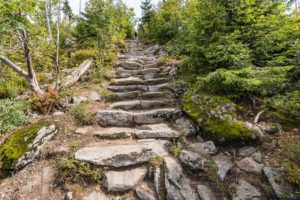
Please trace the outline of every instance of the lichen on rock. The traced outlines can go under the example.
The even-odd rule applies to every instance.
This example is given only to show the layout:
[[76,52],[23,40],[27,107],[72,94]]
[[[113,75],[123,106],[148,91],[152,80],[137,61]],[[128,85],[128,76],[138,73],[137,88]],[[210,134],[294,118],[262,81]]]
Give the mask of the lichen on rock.
[[[24,128],[22,128],[18,130],[13,133],[6,139],[4,143],[0,148],[1,167],[0,168],[2,170],[11,170],[19,168],[19,167],[25,163],[27,163],[25,161],[21,159],[27,153],[34,149],[37,150],[37,143],[38,143],[45,137],[49,134],[41,133],[41,129],[45,127],[49,127],[51,124],[48,122],[41,122],[39,123],[33,124]],[[56,128],[54,127],[55,132]],[[40,137],[42,138],[37,138]],[[38,139],[39,141],[36,140]]]
[[183,110],[195,121],[199,123],[203,130],[205,134],[215,141],[222,142],[245,140],[255,137],[255,133],[251,130],[246,127],[243,122],[237,119],[237,112],[236,105],[231,101],[225,97],[217,96],[201,91],[193,89],[186,93],[183,99]]

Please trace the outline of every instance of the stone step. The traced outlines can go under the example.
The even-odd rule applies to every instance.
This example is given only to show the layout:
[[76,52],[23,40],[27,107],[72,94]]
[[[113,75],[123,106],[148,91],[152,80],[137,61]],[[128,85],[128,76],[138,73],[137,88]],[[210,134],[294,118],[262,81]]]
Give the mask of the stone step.
[[170,94],[166,92],[149,92],[135,91],[131,91],[129,92],[115,92],[114,95],[115,93],[114,101],[122,101],[136,99],[142,99],[144,100],[158,98],[171,98]]
[[152,78],[154,79],[149,79],[144,82],[148,85],[154,85],[161,84],[169,82],[169,79],[167,78]]
[[118,86],[133,85],[144,85],[145,83],[145,81],[139,78],[135,77],[129,77],[127,78],[123,78],[113,79],[111,83],[109,84],[112,85]]
[[170,84],[168,83],[163,83],[165,84],[154,85],[148,86],[148,92],[160,92],[162,91],[170,88]]
[[119,62],[119,66],[124,68],[125,69],[130,70],[134,70],[141,69],[142,68],[142,64],[132,61],[125,61],[120,63]]
[[132,110],[136,109],[137,110],[146,109],[150,109],[163,107],[170,106],[172,102],[169,100],[165,99],[162,99],[158,100],[135,100],[123,101],[112,103],[109,107],[112,109],[119,109],[128,110]]
[[134,125],[145,124],[154,124],[161,123],[165,121],[173,115],[177,114],[180,111],[178,111],[174,108],[165,108],[161,109],[154,109],[146,111],[134,111],[112,110],[105,110],[99,111],[96,115],[96,120],[98,124],[105,127],[109,126],[124,127],[133,127]]
[[118,92],[114,93],[115,95],[115,100],[121,100],[134,99],[139,97],[141,93],[141,91],[133,91],[129,92]]
[[144,92],[146,93],[141,93],[141,97],[146,99],[150,98],[148,99],[154,98],[158,98],[165,97],[165,98],[170,96],[170,94],[165,92]]
[[139,139],[147,139],[151,138],[160,139],[172,139],[177,138],[181,135],[179,133],[171,129],[168,125],[164,124],[154,124],[150,125],[144,125],[140,127],[139,128],[139,129],[135,131],[135,137]]
[[169,154],[166,148],[172,144],[168,141],[158,140],[139,141],[135,142],[133,141],[125,142],[121,144],[116,141],[107,143],[108,142],[102,142],[91,144],[91,146],[84,147],[78,150],[75,154],[75,159],[82,161],[84,161],[95,164],[101,166],[119,167],[123,167],[132,166],[140,164],[145,163],[158,156],[162,157],[170,155]]
[[145,85],[128,85],[124,86],[108,86],[107,88],[112,91],[115,92],[122,92],[137,91],[142,91],[146,92],[148,91],[148,87]]
[[121,139],[128,138],[135,134],[135,130],[131,128],[127,128],[121,127],[122,128],[116,127],[111,127],[113,128],[108,128],[97,130],[93,130],[92,132],[93,136],[94,136],[100,139]]
[[160,73],[161,69],[157,68],[152,68],[137,70],[128,70],[119,68],[116,70],[116,74],[119,75],[126,74],[130,74],[131,76],[140,75],[144,75],[156,73]]
[[159,68],[159,64],[156,62],[151,62],[153,63],[145,64],[143,66],[144,69],[153,68]]

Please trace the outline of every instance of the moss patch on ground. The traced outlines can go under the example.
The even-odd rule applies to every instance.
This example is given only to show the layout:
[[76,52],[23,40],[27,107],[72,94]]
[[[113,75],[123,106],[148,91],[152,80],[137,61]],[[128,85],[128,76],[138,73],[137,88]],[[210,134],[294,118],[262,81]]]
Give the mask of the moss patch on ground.
[[218,142],[229,142],[234,141],[247,140],[253,138],[254,134],[251,130],[247,129],[243,124],[243,122],[237,120],[236,107],[234,103],[229,100],[225,98],[220,96],[216,96],[208,93],[195,90],[191,90],[184,96],[183,103],[183,109],[190,117],[201,125],[203,129],[205,134],[210,138]]
[[37,135],[38,131],[42,128],[50,125],[50,123],[46,122],[41,122],[18,130],[8,137],[2,146],[1,145],[0,152],[1,164],[0,169],[3,170],[9,170],[13,169],[15,162],[27,152],[30,150],[29,144],[31,144]]

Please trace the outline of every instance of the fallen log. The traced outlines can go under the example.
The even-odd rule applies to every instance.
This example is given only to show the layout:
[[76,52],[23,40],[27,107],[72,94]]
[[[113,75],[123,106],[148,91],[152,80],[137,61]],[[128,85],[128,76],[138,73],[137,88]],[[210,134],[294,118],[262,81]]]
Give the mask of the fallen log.
[[91,66],[94,60],[95,59],[90,58],[90,59],[85,60],[79,67],[74,70],[71,74],[66,77],[64,83],[63,81],[63,86],[65,87],[69,87],[76,83],[88,70]]

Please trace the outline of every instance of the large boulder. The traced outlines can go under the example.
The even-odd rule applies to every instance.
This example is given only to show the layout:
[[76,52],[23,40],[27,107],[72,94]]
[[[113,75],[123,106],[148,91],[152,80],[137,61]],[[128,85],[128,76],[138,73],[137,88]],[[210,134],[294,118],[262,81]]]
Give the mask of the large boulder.
[[137,169],[133,169],[121,171],[110,171],[106,173],[103,182],[103,186],[110,192],[118,192],[127,191],[132,189],[139,183],[143,180],[146,175],[148,169],[144,168],[135,168]]
[[258,174],[262,174],[263,164],[261,164],[257,162],[251,157],[246,157],[248,158],[245,158],[241,160],[236,163],[238,167],[247,172]]
[[184,116],[181,117],[177,119],[176,119],[174,124],[175,128],[179,131],[184,135],[186,136],[191,135],[195,135],[198,131],[199,128],[197,127],[193,121],[188,118]]
[[170,200],[195,200],[196,198],[195,192],[192,190],[191,185],[191,181],[183,174],[182,169],[180,165],[177,161],[170,157],[165,157],[165,185],[167,193],[167,199]]
[[0,149],[0,156],[2,161],[2,165],[1,170],[12,170],[19,169],[24,167],[30,163],[38,157],[39,157],[46,144],[57,134],[58,130],[55,125],[51,125],[50,123],[46,122],[38,123],[21,129],[15,132],[8,137],[3,144]]

